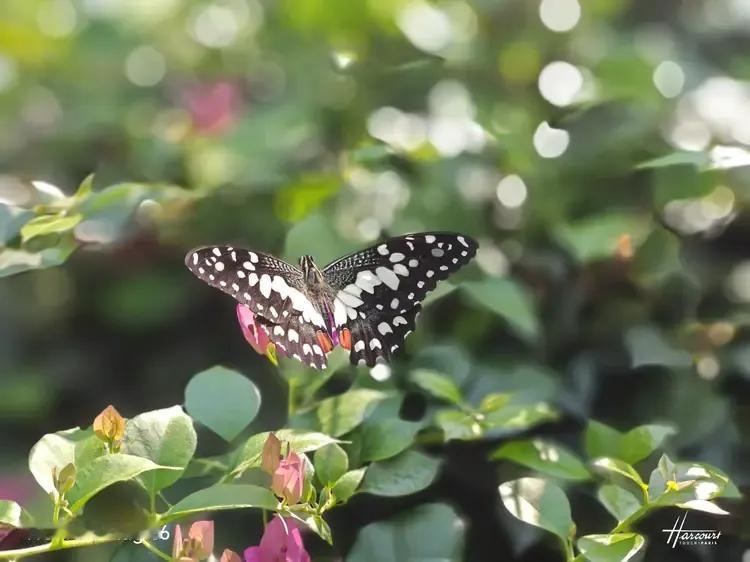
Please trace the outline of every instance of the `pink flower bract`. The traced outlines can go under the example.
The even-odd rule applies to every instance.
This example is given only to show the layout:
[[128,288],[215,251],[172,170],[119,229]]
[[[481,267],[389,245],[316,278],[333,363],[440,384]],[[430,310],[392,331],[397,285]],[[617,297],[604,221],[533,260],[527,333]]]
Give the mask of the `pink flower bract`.
[[296,452],[289,452],[287,456],[281,460],[272,476],[271,488],[274,493],[285,500],[289,504],[295,504],[299,502],[302,495],[304,484],[304,461]]
[[247,341],[253,348],[256,352],[262,355],[266,355],[270,341],[267,334],[257,323],[255,319],[255,315],[246,305],[238,304],[236,309],[238,321],[244,336]]
[[292,519],[283,519],[277,515],[267,526],[259,545],[250,547],[244,551],[245,562],[310,562],[310,557],[304,547],[300,530]]

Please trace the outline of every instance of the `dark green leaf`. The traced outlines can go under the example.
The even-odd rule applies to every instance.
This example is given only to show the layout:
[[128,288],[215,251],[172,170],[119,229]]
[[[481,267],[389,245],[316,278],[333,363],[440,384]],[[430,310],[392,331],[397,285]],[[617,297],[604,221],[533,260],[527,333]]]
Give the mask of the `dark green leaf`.
[[523,287],[512,279],[502,278],[490,278],[482,281],[468,282],[462,284],[461,289],[479,306],[489,309],[501,317],[523,338],[530,341],[538,340],[540,330],[534,303],[532,298]]
[[347,562],[435,562],[458,562],[463,559],[464,525],[457,513],[449,506],[442,504],[425,504],[391,520],[372,523],[361,530],[347,558]]
[[337,444],[331,443],[317,450],[314,455],[314,462],[315,472],[320,482],[325,485],[332,484],[338,480],[348,469],[349,462],[346,452]]
[[555,534],[565,541],[570,537],[574,527],[571,515],[569,502],[562,489],[546,480],[537,478],[522,478],[517,480],[503,483],[499,488],[500,496],[504,505],[508,511],[517,518],[527,523],[541,528]]
[[219,366],[215,366],[192,377],[185,390],[185,408],[191,416],[229,442],[242,432],[255,417],[259,411],[261,399],[260,393],[254,383],[236,371]]
[[269,489],[247,484],[218,484],[211,487],[196,491],[181,500],[169,509],[162,517],[162,522],[165,523],[191,515],[207,511],[213,511],[252,508],[275,510],[278,505],[278,501]]
[[427,488],[436,478],[440,464],[440,460],[413,450],[407,450],[397,456],[387,460],[371,464],[367,470],[361,489],[362,492],[380,496],[400,496],[413,494]]
[[587,469],[574,453],[560,445],[539,439],[509,442],[500,447],[490,457],[495,460],[508,459],[547,475],[570,480],[587,480],[590,476]]

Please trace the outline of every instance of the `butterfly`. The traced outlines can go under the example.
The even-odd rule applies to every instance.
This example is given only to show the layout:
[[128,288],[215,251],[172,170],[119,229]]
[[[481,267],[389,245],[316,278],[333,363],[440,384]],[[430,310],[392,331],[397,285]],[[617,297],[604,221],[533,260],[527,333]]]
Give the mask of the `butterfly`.
[[372,366],[379,361],[388,361],[403,344],[407,335],[412,332],[424,298],[438,283],[468,263],[475,256],[478,245],[473,239],[460,234],[440,232],[427,232],[400,236],[335,260],[321,270],[309,254],[300,258],[298,267],[265,253],[231,246],[205,246],[187,252],[185,262],[189,270],[203,282],[228,294],[253,312],[260,326],[281,353],[315,368],[324,369],[327,365],[326,356],[336,345],[349,350],[351,363]]

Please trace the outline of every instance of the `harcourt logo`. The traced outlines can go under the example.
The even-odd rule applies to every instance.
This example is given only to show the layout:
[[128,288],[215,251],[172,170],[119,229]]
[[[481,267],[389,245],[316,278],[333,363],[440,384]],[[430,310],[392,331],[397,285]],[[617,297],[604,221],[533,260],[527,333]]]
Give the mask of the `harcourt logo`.
[[672,529],[662,529],[662,533],[668,533],[667,544],[669,544],[674,548],[678,543],[682,545],[714,545],[718,544],[718,540],[721,535],[721,531],[714,529],[684,529],[687,516],[687,511],[681,518],[678,516]]

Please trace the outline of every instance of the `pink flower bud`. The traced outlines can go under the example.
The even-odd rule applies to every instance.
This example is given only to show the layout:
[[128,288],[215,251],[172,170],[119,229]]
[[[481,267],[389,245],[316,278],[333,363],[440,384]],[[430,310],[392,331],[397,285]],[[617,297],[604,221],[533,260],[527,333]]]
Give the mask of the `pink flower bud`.
[[278,496],[284,499],[288,504],[293,505],[299,502],[302,496],[304,484],[304,461],[296,452],[290,452],[285,458],[281,460],[272,477],[271,490]]

